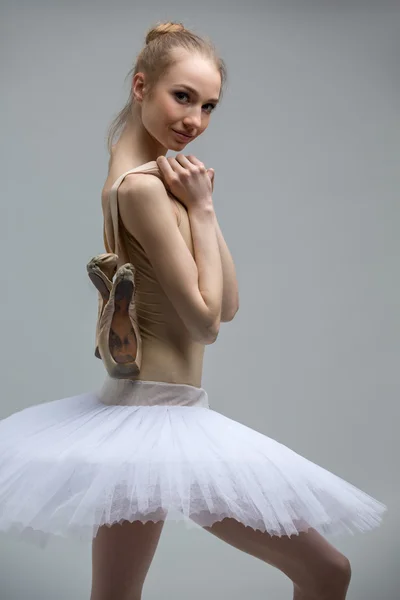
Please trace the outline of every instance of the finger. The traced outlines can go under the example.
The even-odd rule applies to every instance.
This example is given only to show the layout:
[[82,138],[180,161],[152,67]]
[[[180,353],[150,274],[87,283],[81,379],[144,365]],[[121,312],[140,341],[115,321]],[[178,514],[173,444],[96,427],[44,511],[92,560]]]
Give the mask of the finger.
[[164,156],[159,156],[156,161],[164,177],[164,178],[167,182],[171,182],[176,176],[176,174],[169,160]]
[[204,167],[204,163],[198,159],[198,158],[193,155],[189,155],[186,157],[188,161],[193,164],[200,167]]
[[174,157],[169,157],[168,161],[169,160],[171,165],[174,170],[178,173],[186,172],[190,164],[189,162],[185,162],[185,157],[181,154],[179,154]]
[[174,166],[175,165],[171,164],[172,157],[159,156],[156,161],[158,166],[160,166],[167,175],[173,175],[174,173]]
[[190,168],[193,164],[193,163],[189,161],[187,157],[183,154],[182,153],[178,153],[175,158],[176,162],[183,167],[188,168]]

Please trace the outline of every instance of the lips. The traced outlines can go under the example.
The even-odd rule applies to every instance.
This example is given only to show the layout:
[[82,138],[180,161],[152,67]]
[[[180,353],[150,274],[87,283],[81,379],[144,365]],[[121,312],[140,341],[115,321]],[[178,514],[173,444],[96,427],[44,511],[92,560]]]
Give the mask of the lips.
[[193,138],[194,137],[193,135],[189,135],[183,132],[178,131],[176,130],[172,130],[179,134],[184,136],[189,139]]

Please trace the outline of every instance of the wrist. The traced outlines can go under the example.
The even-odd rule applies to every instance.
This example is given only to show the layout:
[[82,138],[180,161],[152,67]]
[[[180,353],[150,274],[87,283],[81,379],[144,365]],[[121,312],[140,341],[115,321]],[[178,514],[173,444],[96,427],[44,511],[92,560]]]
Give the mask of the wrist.
[[213,214],[214,212],[214,207],[213,203],[212,196],[208,196],[194,203],[188,208],[188,213],[208,214],[206,213]]

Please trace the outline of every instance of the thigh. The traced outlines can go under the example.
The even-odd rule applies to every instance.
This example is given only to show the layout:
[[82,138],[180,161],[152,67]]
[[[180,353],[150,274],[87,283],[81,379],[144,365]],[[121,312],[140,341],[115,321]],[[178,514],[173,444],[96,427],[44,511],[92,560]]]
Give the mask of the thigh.
[[279,569],[291,579],[293,583],[303,590],[322,589],[324,582],[330,581],[348,568],[348,559],[314,529],[310,528],[307,532],[302,532],[298,535],[286,536],[279,537],[247,527],[233,518],[227,518],[210,526],[202,528],[236,548],[249,554]]
[[157,547],[165,521],[143,523],[139,521],[130,522],[125,521],[120,524],[115,524],[110,527],[106,526],[100,527],[97,535],[94,539],[92,545],[92,589],[91,600],[122,600],[126,598],[140,598],[143,585]]

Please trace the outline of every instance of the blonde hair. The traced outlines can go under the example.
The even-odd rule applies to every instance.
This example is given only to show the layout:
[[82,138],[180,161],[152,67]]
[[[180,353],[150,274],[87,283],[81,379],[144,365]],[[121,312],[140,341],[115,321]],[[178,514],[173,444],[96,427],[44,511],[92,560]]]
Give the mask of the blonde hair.
[[134,101],[132,87],[132,80],[139,71],[145,73],[150,95],[153,88],[159,78],[167,72],[176,62],[171,51],[175,48],[183,48],[190,52],[196,52],[213,61],[220,74],[221,80],[221,89],[220,98],[222,98],[223,88],[227,79],[227,71],[225,63],[218,55],[212,42],[207,38],[202,38],[192,31],[186,29],[182,23],[172,22],[160,23],[148,30],[145,40],[145,45],[137,57],[136,62],[125,79],[131,75],[131,82],[129,99],[124,107],[112,121],[108,129],[107,138],[107,147],[110,154],[115,137],[124,127],[131,113],[132,107]]

